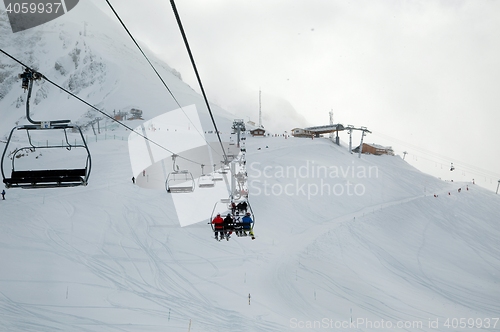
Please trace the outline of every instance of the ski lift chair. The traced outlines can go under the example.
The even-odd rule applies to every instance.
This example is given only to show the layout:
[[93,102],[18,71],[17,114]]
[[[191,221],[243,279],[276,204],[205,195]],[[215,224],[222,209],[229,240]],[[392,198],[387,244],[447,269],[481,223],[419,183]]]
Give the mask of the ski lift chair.
[[198,187],[203,188],[210,188],[215,186],[215,183],[212,175],[210,174],[207,175],[205,174],[203,169],[205,165],[201,164],[202,172],[198,182]]
[[212,177],[213,181],[222,181],[223,179],[223,177],[221,173],[217,172],[213,172]]
[[223,162],[221,162],[222,166],[220,170],[219,171],[220,174],[227,174],[230,170],[230,169],[229,165],[228,165]]
[[[7,188],[42,188],[71,187],[83,185],[87,185],[91,167],[91,155],[81,130],[79,126],[69,124],[70,120],[40,121],[35,121],[30,118],[29,109],[29,102],[32,90],[33,80],[39,80],[44,76],[27,68],[24,73],[19,75],[22,80],[22,86],[24,90],[28,89],[26,108],[26,115],[27,119],[31,124],[14,127],[11,131],[0,162],[0,167],[4,183]],[[23,151],[29,151],[33,152],[39,149],[65,149],[69,151],[76,149],[84,149],[86,156],[85,166],[81,168],[61,168],[39,169],[20,169],[16,164],[16,160],[20,158]],[[29,145],[16,148],[10,155],[12,159],[10,177],[6,176],[5,164],[4,162],[15,131],[21,131],[26,130]],[[62,144],[54,145],[47,142],[45,145],[35,144],[31,138],[30,132],[39,132],[58,131],[63,131],[65,139]],[[68,139],[67,132],[69,130],[80,133],[81,143],[71,144]]]
[[223,179],[223,177],[221,173],[216,171],[215,170],[215,165],[216,167],[215,163],[213,166],[214,170],[212,173],[212,180],[215,181],[222,181]]
[[170,193],[189,193],[194,191],[195,187],[195,182],[193,177],[191,173],[187,170],[179,170],[179,166],[175,164],[176,157],[179,155],[172,155],[173,163],[173,170],[175,171],[169,173],[165,183],[166,187],[166,191]]
[[[43,188],[66,187],[71,187],[83,185],[87,185],[91,167],[91,155],[82,133],[78,126],[67,124],[62,124],[58,125],[52,125],[50,129],[41,129],[41,126],[31,125],[19,126],[12,129],[2,156],[1,163],[1,170],[3,178],[3,182],[7,188]],[[16,165],[16,161],[24,151],[28,150],[33,152],[37,150],[43,150],[46,149],[65,149],[69,151],[76,149],[83,149],[87,154],[84,167],[80,168],[63,168],[41,169],[21,169]],[[45,144],[47,145],[34,144],[31,140],[30,131],[37,131],[40,130],[63,130],[66,143],[60,145]],[[29,142],[29,146],[25,146],[15,149],[11,155],[12,160],[11,165],[11,177],[5,176],[5,165],[4,161],[14,132],[26,130]],[[78,144],[73,144],[68,141],[67,132],[68,129],[75,130],[79,132],[82,142]]]
[[[212,221],[218,213],[222,216],[226,216],[227,214],[231,214],[231,197],[228,198],[224,198],[217,201],[214,206],[211,216],[209,220],[209,224],[210,224],[213,232],[216,232],[214,225]],[[252,223],[250,224],[250,228],[245,228],[247,229],[242,228],[242,225],[237,223],[230,225],[231,230],[235,231],[238,237],[250,235],[251,239],[256,239],[253,235],[253,231],[255,223],[255,216],[253,212],[252,208],[247,198],[246,200],[247,206],[247,212],[250,212],[252,220]],[[249,232],[248,235],[242,235],[247,233],[245,232]]]
[[215,186],[215,183],[213,177],[210,175],[202,175],[201,177],[200,175],[198,186],[201,188],[210,188]]

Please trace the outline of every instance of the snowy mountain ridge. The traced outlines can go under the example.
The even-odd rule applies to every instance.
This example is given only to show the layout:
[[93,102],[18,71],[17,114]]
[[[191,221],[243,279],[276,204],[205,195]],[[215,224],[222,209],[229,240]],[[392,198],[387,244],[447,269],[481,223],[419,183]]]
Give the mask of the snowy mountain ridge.
[[[79,4],[78,13],[71,12],[60,18],[43,26],[14,34],[10,33],[6,15],[0,15],[0,29],[3,37],[0,41],[0,47],[19,60],[44,74],[48,78],[110,115],[118,111],[128,112],[132,108],[142,109],[146,120],[180,107],[161,83],[142,55],[120,26],[114,23],[90,2]],[[69,119],[83,126],[94,118],[103,116],[43,80],[34,84],[33,98],[31,110],[35,117]],[[8,132],[11,123],[23,122],[25,95],[20,88],[20,82],[17,76],[24,69],[12,60],[3,55],[0,59],[0,102],[2,117],[7,121],[2,121],[1,132]],[[201,97],[179,79],[180,74],[158,59],[142,46],[182,107],[194,102],[200,109],[207,109]],[[213,104],[214,111],[226,118],[233,118],[227,113]],[[211,123],[204,120],[209,117],[204,113],[200,115],[208,127]],[[13,113],[12,107],[19,111]]]

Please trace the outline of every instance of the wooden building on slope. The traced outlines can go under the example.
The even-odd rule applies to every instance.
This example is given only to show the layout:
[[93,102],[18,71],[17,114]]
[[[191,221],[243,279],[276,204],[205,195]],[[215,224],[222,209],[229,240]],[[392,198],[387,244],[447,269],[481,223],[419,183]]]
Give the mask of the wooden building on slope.
[[[369,144],[370,143],[363,143],[362,152],[362,153],[366,154],[381,155],[394,155],[394,151],[393,151],[392,147],[387,147],[373,143]],[[353,148],[353,152],[358,153],[360,148],[359,146],[354,149]]]

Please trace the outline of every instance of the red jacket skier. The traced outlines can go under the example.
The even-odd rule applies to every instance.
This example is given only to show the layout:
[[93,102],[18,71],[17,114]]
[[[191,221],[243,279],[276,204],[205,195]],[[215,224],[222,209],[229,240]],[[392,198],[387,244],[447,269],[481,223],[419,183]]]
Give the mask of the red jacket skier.
[[[224,221],[221,217],[220,214],[216,214],[218,215],[212,220],[212,224],[214,224],[214,227],[215,239],[220,241],[221,240],[223,239],[224,235]],[[220,235],[220,240],[218,237],[218,232]]]
[[217,229],[222,229],[223,227],[224,221],[221,217],[220,214],[216,214],[218,215],[212,220],[212,224],[214,224],[214,228]]

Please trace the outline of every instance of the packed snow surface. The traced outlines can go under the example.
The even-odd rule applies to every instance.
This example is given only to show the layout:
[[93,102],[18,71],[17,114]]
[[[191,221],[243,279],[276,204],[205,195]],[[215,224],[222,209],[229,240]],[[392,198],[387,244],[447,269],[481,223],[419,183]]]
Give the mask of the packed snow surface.
[[[325,139],[300,139],[271,137],[247,139],[247,166],[250,179],[250,201],[255,214],[255,242],[245,237],[216,242],[209,226],[204,222],[181,228],[176,218],[171,194],[159,189],[146,189],[132,184],[126,140],[90,141],[94,164],[88,187],[36,190],[8,189],[5,201],[0,201],[0,267],[0,329],[7,331],[186,331],[191,323],[191,331],[296,331],[320,330],[316,324],[354,321],[360,323],[352,330],[367,331],[374,329],[360,321],[423,324],[399,330],[433,330],[427,325],[438,320],[442,330],[447,318],[493,319],[500,310],[498,224],[499,200],[494,194],[471,184],[443,182],[415,170],[398,157],[365,155],[360,159]],[[315,193],[315,186],[323,184],[323,193]],[[347,191],[347,182],[352,183],[350,195]],[[211,211],[206,211],[208,223]]]

